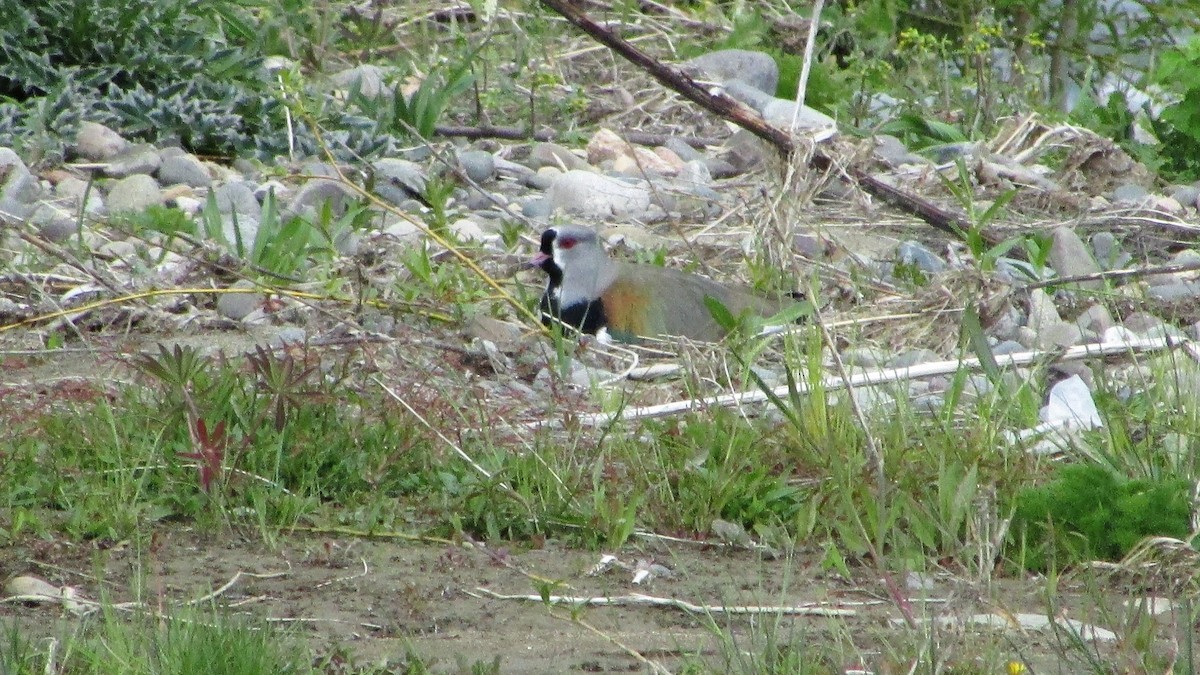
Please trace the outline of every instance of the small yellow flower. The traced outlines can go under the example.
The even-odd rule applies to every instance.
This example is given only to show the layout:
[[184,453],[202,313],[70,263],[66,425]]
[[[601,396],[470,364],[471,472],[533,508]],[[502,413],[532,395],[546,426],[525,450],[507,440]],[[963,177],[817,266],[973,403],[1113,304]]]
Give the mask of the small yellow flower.
[[1007,663],[1007,671],[1008,675],[1025,675],[1028,671],[1025,665],[1019,661],[1014,660]]

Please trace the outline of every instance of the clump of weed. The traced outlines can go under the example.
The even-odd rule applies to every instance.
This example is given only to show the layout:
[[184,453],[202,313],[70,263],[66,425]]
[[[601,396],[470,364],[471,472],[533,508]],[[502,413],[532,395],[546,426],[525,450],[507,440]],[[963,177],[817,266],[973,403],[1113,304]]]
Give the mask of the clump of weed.
[[1189,488],[1186,480],[1169,478],[1125,480],[1103,467],[1088,464],[1066,466],[1060,469],[1052,482],[1024,490],[1018,495],[1012,530],[1014,536],[1023,541],[1025,549],[1018,563],[1027,569],[1041,571],[1051,566],[1062,566],[1096,559],[1119,560],[1146,536],[1166,536],[1184,539],[1189,535]]

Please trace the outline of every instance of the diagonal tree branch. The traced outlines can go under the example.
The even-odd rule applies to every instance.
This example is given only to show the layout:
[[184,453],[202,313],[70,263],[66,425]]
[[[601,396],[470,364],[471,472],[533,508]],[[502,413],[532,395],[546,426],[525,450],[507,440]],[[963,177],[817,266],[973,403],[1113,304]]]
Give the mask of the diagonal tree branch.
[[[664,64],[596,22],[569,0],[540,0],[543,4],[558,13],[581,30],[632,63],[643,69],[661,83],[709,111],[736,124],[771,144],[786,160],[798,149],[790,134],[766,122],[753,110],[732,98],[720,93],[710,93],[688,76],[676,68]],[[971,225],[964,216],[949,211],[910,192],[889,184],[858,167],[850,166],[843,170],[868,193],[924,221],[930,225],[960,240]],[[835,168],[835,162],[818,148],[810,162],[817,170],[828,171]],[[982,236],[991,246],[1000,243],[1004,238],[993,231],[984,231]],[[1021,254],[1014,248],[1013,255]]]

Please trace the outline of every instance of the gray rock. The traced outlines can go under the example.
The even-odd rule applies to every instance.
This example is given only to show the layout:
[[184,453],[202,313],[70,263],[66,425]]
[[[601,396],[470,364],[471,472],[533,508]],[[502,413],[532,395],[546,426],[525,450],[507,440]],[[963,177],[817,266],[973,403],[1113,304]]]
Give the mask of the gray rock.
[[990,393],[994,388],[990,379],[985,374],[977,373],[968,376],[964,382],[962,391],[963,395],[970,397],[981,397]]
[[374,98],[384,93],[389,93],[385,86],[385,71],[377,66],[366,64],[340,71],[330,76],[330,82],[334,87],[349,91],[356,83],[360,93],[369,98]]
[[1029,303],[1029,313],[1026,325],[1036,333],[1040,333],[1051,326],[1062,323],[1060,316],[1052,299],[1041,289],[1034,289],[1030,292]]
[[1097,261],[1104,270],[1122,269],[1132,261],[1132,256],[1121,249],[1120,244],[1111,232],[1098,232],[1092,236],[1090,241]]
[[1094,304],[1077,317],[1075,323],[1083,330],[1098,334],[1102,334],[1106,330],[1115,324],[1110,312],[1104,305],[1098,304]]
[[1080,361],[1075,362],[1062,362],[1056,363],[1050,367],[1047,376],[1050,381],[1055,381],[1067,378],[1073,376],[1077,376],[1090,387],[1094,386],[1095,380],[1095,376],[1092,369],[1092,364]]
[[909,240],[902,242],[897,248],[896,256],[899,263],[915,266],[925,274],[938,274],[946,270],[947,264],[928,248],[918,242]]
[[1011,340],[1016,337],[1024,319],[1020,311],[1010,303],[1004,308],[997,312],[989,330],[989,335],[999,341]]
[[347,203],[354,195],[350,188],[339,181],[316,178],[307,180],[295,193],[285,208],[285,212],[289,217],[296,215],[307,217],[311,217],[321,209],[327,201],[333,214],[338,215],[344,213]]
[[384,213],[384,223],[381,229],[382,233],[399,240],[419,238],[423,233],[420,229],[409,220],[392,213]]
[[1054,274],[1048,270],[1038,270],[1029,262],[1005,256],[1002,256],[995,261],[995,268],[998,278],[1007,283],[1015,283],[1041,279]]
[[256,217],[261,213],[261,207],[254,195],[253,189],[247,184],[243,182],[229,182],[218,186],[212,192],[218,211],[223,214],[235,213],[252,215]]
[[1150,194],[1147,188],[1138,184],[1130,183],[1124,184],[1114,189],[1110,196],[1113,202],[1137,203]]
[[71,212],[49,203],[44,202],[37,205],[30,216],[28,222],[36,227],[41,236],[52,241],[63,241],[78,234],[80,222],[76,215]]
[[881,92],[871,95],[868,104],[868,110],[870,117],[873,122],[878,123],[890,120],[896,117],[898,111],[906,106],[904,102],[889,94]]
[[566,148],[554,143],[544,142],[533,145],[527,163],[529,167],[536,170],[546,166],[556,167],[565,170],[586,169],[588,165],[586,160],[576,155]]
[[239,253],[239,239],[240,241],[240,254],[249,255],[252,250],[259,231],[260,222],[257,214],[232,212],[234,213],[221,213],[222,236],[232,252]]
[[12,149],[5,147],[0,147],[0,199],[18,203],[31,204],[37,200],[41,193],[41,188],[37,177],[30,172],[28,168],[18,155]]
[[801,255],[815,260],[825,257],[826,253],[825,243],[819,235],[813,232],[802,232],[796,234],[793,239],[793,250]]
[[487,192],[471,188],[466,191],[465,197],[463,201],[468,210],[473,211],[480,211],[495,208],[497,204],[492,200],[497,200],[503,203],[504,201],[503,197],[499,195],[492,195]]
[[915,349],[903,353],[892,358],[887,361],[887,367],[892,368],[906,368],[920,364],[932,362],[939,360],[939,356],[931,350],[927,349]]
[[235,158],[230,166],[230,169],[243,177],[247,180],[262,180],[262,164],[249,158]]
[[899,138],[886,134],[875,135],[874,155],[881,161],[891,167],[897,167],[907,164],[930,164],[929,160],[912,152]]
[[674,152],[679,158],[685,162],[700,160],[704,158],[703,154],[694,148],[683,139],[676,136],[670,136],[664,144],[664,147]]
[[1181,340],[1186,339],[1186,334],[1176,326],[1164,323],[1158,326],[1147,329],[1143,334],[1148,339],[1169,338],[1175,340]]
[[127,265],[137,257],[137,247],[133,242],[121,240],[107,242],[96,249],[96,254],[102,257],[121,261]]
[[895,410],[895,397],[879,387],[867,386],[860,386],[851,390],[851,395],[855,402],[858,409],[867,414],[877,412]]
[[682,184],[696,186],[707,186],[712,184],[712,176],[707,165],[702,160],[691,160],[686,162],[677,176],[677,180]]
[[1150,275],[1146,280],[1150,287],[1172,285],[1191,282],[1196,279],[1197,273],[1194,268],[1200,265],[1200,251],[1193,249],[1184,249],[1172,255],[1167,264],[1174,265],[1186,265],[1193,266],[1193,270],[1166,274]]
[[338,168],[328,163],[315,161],[307,161],[301,165],[299,172],[303,177],[312,177],[316,176],[334,179],[338,179],[339,175]]
[[157,181],[149,175],[143,174],[135,174],[116,181],[111,187],[106,197],[109,213],[139,212],[151,205],[161,204],[163,200],[161,190]]
[[16,225],[25,222],[32,213],[35,205],[31,204],[9,200],[0,193],[0,225]]
[[554,207],[552,202],[546,198],[541,197],[537,198],[529,199],[522,203],[521,208],[522,215],[530,219],[541,220],[549,218],[553,211]]
[[1109,328],[1104,331],[1101,337],[1101,342],[1120,342],[1131,343],[1142,339],[1142,336],[1132,331],[1127,329],[1123,326],[1117,325]]
[[1147,297],[1160,301],[1175,301],[1195,298],[1200,296],[1200,283],[1196,282],[1178,282],[1163,285],[1153,286],[1147,289]]
[[1160,318],[1144,312],[1139,312],[1126,317],[1122,325],[1127,329],[1143,336],[1147,336],[1149,332],[1162,326],[1163,322]]
[[540,190],[546,190],[552,185],[554,181],[561,173],[551,173],[539,171],[527,176],[524,182],[527,187]]
[[489,152],[478,150],[468,150],[458,154],[458,162],[464,173],[472,180],[478,183],[483,183],[492,179],[496,171],[495,157]]
[[1174,199],[1180,204],[1186,207],[1197,208],[1197,205],[1200,200],[1200,187],[1193,185],[1185,185],[1175,187],[1170,195]]
[[690,73],[697,73],[702,77],[721,83],[736,79],[772,96],[776,93],[779,77],[779,69],[773,57],[763,52],[735,49],[726,49],[712,52],[690,59],[680,64],[681,69]]
[[960,159],[968,160],[978,155],[980,146],[978,142],[963,141],[965,142],[949,143],[931,147],[926,150],[932,155],[932,161],[937,164],[941,164],[950,163]]
[[269,344],[273,347],[281,347],[294,344],[302,344],[306,342],[307,338],[307,333],[305,329],[295,326],[282,326],[270,339]]
[[[244,293],[221,293],[218,297],[216,305],[218,314],[232,320],[239,321],[245,318],[258,308],[262,299],[261,293],[255,292],[248,292]],[[231,288],[254,289],[255,285],[251,282],[243,280],[235,283]]]
[[105,175],[116,178],[121,178],[137,174],[153,174],[161,164],[161,160],[158,149],[152,145],[143,143],[127,147],[115,156],[110,158],[104,169]]
[[610,371],[598,368],[587,366],[577,361],[571,361],[571,372],[569,376],[569,381],[574,385],[582,389],[588,389],[597,385],[602,382],[612,381],[619,378],[616,374]]
[[292,186],[283,183],[275,179],[271,179],[258,185],[254,190],[255,199],[262,204],[269,196],[273,195],[275,199],[285,201],[291,198],[294,191]]
[[358,231],[343,229],[337,232],[334,237],[333,245],[338,254],[345,256],[356,256],[362,249],[362,237]]
[[[1085,245],[1072,228],[1060,227],[1053,230],[1051,248],[1048,256],[1049,262],[1059,275],[1064,277],[1097,273],[1101,271],[1099,265],[1090,253]],[[1080,287],[1094,290],[1103,288],[1104,284],[1103,280],[1094,280],[1079,283]]]
[[845,350],[841,355],[843,362],[846,366],[851,366],[869,368],[876,368],[881,367],[888,360],[888,355],[883,350],[873,347],[852,347]]
[[427,180],[422,166],[412,161],[394,158],[384,158],[373,163],[374,175],[374,190],[383,199],[394,205],[399,206],[410,200],[424,201]]
[[1170,264],[1200,264],[1200,251],[1193,248],[1189,248],[1180,250],[1173,255],[1170,260]]
[[202,161],[192,154],[186,153],[182,153],[164,158],[158,170],[158,178],[165,185],[184,184],[193,187],[208,187],[212,182],[212,178]]
[[127,147],[128,142],[113,130],[101,124],[87,121],[80,123],[72,150],[76,156],[89,160],[99,162],[110,160]]
[[796,101],[787,99],[779,99],[767,94],[739,80],[733,80],[725,84],[725,93],[758,111],[765,121],[780,128],[790,128],[794,119],[797,129],[804,130],[836,129],[836,120],[808,106],[802,106],[797,114],[796,109]]
[[558,177],[547,192],[547,197],[550,201],[553,209],[561,209],[566,213],[588,217],[604,218],[614,216],[623,217],[644,215],[651,206],[652,193],[645,184],[633,184],[587,171],[571,170]]
[[1087,429],[1098,427],[1103,425],[1092,396],[1086,384],[1077,374],[1055,384],[1051,389],[1047,406],[1039,410],[1039,417],[1042,421],[1057,424],[1064,424]]
[[1057,347],[1067,347],[1082,343],[1084,336],[1082,329],[1075,324],[1062,322],[1048,326],[1038,333],[1037,340],[1038,346],[1043,349],[1049,349]]
[[1146,207],[1176,216],[1181,216],[1184,211],[1183,205],[1173,198],[1168,196],[1158,195],[1151,195],[1145,202]]
[[449,225],[449,230],[461,241],[475,241],[480,242],[485,241],[488,237],[478,222],[466,218],[462,218]]
[[917,413],[935,414],[939,413],[945,409],[945,401],[944,397],[938,394],[930,393],[926,393],[911,399]]
[[493,155],[492,158],[496,173],[502,176],[516,179],[521,182],[526,181],[529,176],[536,173],[534,170],[524,165],[499,157]]
[[715,179],[725,179],[740,175],[741,171],[732,163],[722,158],[706,158],[702,160],[708,169],[711,176]]
[[992,347],[992,353],[998,356],[1012,354],[1025,351],[1026,347],[1019,342],[1012,340],[1005,340]]
[[73,211],[77,211],[86,194],[87,201],[83,209],[87,214],[95,215],[103,213],[105,209],[104,201],[101,192],[94,184],[89,190],[87,181],[73,177],[68,177],[59,181],[55,186],[53,191],[56,196]]

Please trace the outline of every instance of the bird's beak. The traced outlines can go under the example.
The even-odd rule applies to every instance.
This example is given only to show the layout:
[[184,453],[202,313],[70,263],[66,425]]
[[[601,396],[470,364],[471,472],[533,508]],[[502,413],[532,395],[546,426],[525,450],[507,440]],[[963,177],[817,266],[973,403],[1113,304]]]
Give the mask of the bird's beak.
[[541,267],[546,261],[551,259],[551,256],[539,251],[533,258],[531,258],[527,264],[528,267]]

